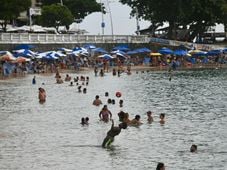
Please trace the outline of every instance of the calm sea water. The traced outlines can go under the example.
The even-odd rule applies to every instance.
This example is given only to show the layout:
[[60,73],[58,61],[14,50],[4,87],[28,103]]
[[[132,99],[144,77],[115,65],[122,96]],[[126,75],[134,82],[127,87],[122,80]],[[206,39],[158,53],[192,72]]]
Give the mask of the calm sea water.
[[[70,87],[68,82],[60,85],[55,83],[54,75],[36,75],[37,82],[36,86],[31,84],[33,76],[29,75],[24,78],[0,81],[0,170],[114,170],[123,170],[127,169],[134,170],[148,170],[155,169],[158,162],[164,162],[167,170],[227,170],[227,70],[204,70],[202,71],[175,71],[172,81],[168,81],[168,74],[164,72],[134,72],[129,76],[123,73],[121,77],[113,77],[110,72],[103,77],[95,77],[92,72],[87,72],[71,74],[72,78],[82,74],[91,78],[87,87],[87,94],[78,93],[76,86]],[[116,100],[116,105],[107,105],[112,112],[115,123],[119,124],[117,114],[121,110],[129,113],[131,120],[137,114],[141,115],[143,125],[139,127],[130,127],[122,131],[120,135],[116,137],[112,147],[104,150],[100,146],[111,124],[100,122],[98,116],[102,106],[98,107],[93,106],[92,102],[96,94],[100,95],[101,100],[106,104],[108,97],[104,96],[105,92],[109,92],[109,98]],[[39,104],[38,99],[38,87],[46,88],[47,100],[45,104]],[[146,122],[146,112],[149,110],[154,111],[154,121],[151,125]],[[121,91],[124,104],[123,108],[118,107],[119,98],[114,97],[116,91]],[[87,116],[91,119],[89,126],[80,126],[80,119]],[[163,127],[158,122],[160,113],[166,113],[166,123]],[[198,153],[189,153],[191,144],[198,144]]]

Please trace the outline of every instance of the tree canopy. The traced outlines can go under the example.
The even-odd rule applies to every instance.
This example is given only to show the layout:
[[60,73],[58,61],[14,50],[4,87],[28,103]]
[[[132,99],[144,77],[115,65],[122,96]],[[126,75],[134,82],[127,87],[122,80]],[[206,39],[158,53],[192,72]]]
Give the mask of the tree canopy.
[[185,40],[191,41],[197,35],[205,32],[209,26],[213,26],[217,23],[225,23],[225,17],[227,14],[227,0],[171,0],[173,1],[165,0],[120,0],[121,3],[126,4],[132,8],[131,15],[135,15],[135,12],[138,11],[138,16],[142,18],[151,22],[155,29],[153,31],[159,26],[167,22],[169,24],[167,36],[170,39],[176,39],[177,35],[177,30],[182,29],[186,30],[187,33],[184,36]]
[[[88,15],[94,12],[101,12],[101,4],[96,2],[96,0],[62,0],[64,6],[68,7],[68,8],[71,12],[74,17],[74,18],[76,22],[80,22]],[[42,4],[46,6],[47,5],[55,4],[60,3],[60,0],[42,0]]]
[[50,27],[54,26],[57,30],[58,31],[59,26],[66,26],[66,28],[69,28],[69,26],[73,21],[73,16],[71,12],[66,6],[62,6],[59,4],[51,4],[53,5],[45,6],[42,9],[42,14],[40,18],[42,26],[45,26]]
[[21,12],[26,11],[31,5],[31,0],[1,0],[0,3],[0,23],[4,31],[6,30],[6,26],[8,23],[12,23],[13,20],[17,19]]

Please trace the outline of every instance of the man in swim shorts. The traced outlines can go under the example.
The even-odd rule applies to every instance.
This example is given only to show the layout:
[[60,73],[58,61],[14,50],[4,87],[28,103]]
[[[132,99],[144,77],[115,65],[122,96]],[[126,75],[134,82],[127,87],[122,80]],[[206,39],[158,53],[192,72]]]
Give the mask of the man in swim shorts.
[[120,123],[118,127],[116,127],[114,126],[114,122],[112,118],[112,124],[111,128],[107,133],[107,135],[102,144],[103,149],[104,148],[108,148],[114,140],[114,137],[120,134],[121,130],[121,129],[125,129],[127,128],[127,124],[125,123]]

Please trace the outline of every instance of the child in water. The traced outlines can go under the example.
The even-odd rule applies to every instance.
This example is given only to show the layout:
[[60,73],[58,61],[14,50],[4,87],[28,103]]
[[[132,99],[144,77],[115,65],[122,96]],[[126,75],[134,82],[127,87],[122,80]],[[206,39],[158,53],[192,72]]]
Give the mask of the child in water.
[[125,129],[127,128],[127,124],[125,123],[120,123],[118,127],[116,127],[114,126],[114,122],[112,118],[112,124],[111,128],[107,133],[107,135],[102,144],[103,149],[104,148],[108,148],[114,140],[114,137],[120,134],[121,130],[121,129]]

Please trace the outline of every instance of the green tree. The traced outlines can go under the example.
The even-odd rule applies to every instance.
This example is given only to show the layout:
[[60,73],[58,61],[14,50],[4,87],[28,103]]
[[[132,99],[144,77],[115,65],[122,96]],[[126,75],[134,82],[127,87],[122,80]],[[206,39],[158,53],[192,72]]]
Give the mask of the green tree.
[[[75,21],[79,22],[83,20],[86,16],[94,12],[101,12],[101,10],[102,4],[96,2],[96,0],[62,0],[64,5],[68,7],[68,8],[71,12],[74,17]],[[42,0],[43,5],[59,4],[60,4],[61,1],[59,0]]]
[[31,5],[31,0],[1,0],[0,3],[0,23],[3,30],[6,31],[6,27],[8,23],[9,24],[13,22],[13,20],[17,19],[21,12],[28,10]]
[[227,13],[223,11],[223,5],[226,4],[226,0],[171,0],[173,1],[165,0],[119,0],[124,4],[129,5],[132,9],[131,15],[134,15],[136,11],[136,7],[138,9],[138,13],[140,17],[151,22],[153,26],[154,24],[154,28],[165,23],[169,23],[168,31],[167,35],[169,39],[175,39],[177,36],[177,30],[182,29],[188,30],[185,35],[190,41],[194,39],[194,37],[205,32],[209,28],[207,27],[213,26],[217,23],[223,23],[224,17],[223,13]]
[[41,25],[44,26],[50,27],[54,26],[58,32],[59,26],[65,26],[68,30],[69,26],[73,21],[73,16],[71,12],[66,6],[62,6],[59,4],[51,4],[53,5],[45,6],[42,9],[42,15],[40,17]]

